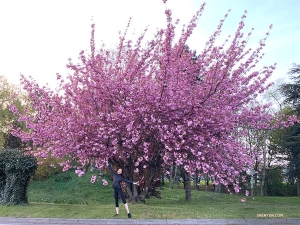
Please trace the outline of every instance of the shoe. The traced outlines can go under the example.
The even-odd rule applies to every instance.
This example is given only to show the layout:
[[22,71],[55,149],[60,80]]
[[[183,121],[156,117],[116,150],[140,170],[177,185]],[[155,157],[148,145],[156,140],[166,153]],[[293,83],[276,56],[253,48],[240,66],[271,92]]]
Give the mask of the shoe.
[[114,217],[118,217],[119,215],[120,214],[115,214]]
[[131,214],[129,212],[128,214],[128,218],[131,218]]

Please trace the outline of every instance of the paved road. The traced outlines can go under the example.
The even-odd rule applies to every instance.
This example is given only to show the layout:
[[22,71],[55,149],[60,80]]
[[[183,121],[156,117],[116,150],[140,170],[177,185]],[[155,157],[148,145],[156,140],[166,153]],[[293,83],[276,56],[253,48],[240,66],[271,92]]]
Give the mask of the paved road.
[[300,225],[300,218],[288,219],[279,218],[277,219],[273,218],[257,219],[196,219],[174,220],[146,220],[124,219],[73,219],[51,218],[18,218],[4,217],[0,217],[0,225],[56,225],[60,224],[71,225],[82,225],[86,224],[89,225],[105,225],[109,224],[114,225],[120,224],[121,225],[125,224],[129,225],[162,225],[164,224],[169,225],[173,224],[174,225],[222,225]]

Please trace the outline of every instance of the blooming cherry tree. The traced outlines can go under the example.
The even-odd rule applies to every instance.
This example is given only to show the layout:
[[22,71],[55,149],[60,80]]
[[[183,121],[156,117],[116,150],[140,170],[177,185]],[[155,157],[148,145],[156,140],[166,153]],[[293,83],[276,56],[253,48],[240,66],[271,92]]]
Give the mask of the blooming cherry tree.
[[[112,50],[103,46],[96,48],[94,39],[95,25],[92,25],[90,53],[79,52],[80,64],[74,64],[70,59],[67,67],[73,72],[65,80],[57,73],[59,88],[55,92],[40,86],[32,79],[22,76],[22,84],[32,100],[31,106],[36,113],[32,116],[28,113],[20,115],[20,121],[26,121],[29,132],[14,129],[14,133],[25,141],[32,140],[34,153],[40,157],[45,157],[50,153],[52,157],[65,158],[64,171],[75,166],[78,176],[82,175],[80,168],[93,160],[97,168],[104,169],[108,160],[122,167],[124,176],[131,180],[138,180],[140,185],[127,188],[132,201],[144,200],[154,188],[155,184],[166,165],[176,164],[182,166],[189,174],[197,170],[215,177],[215,183],[219,182],[226,186],[232,184],[236,192],[240,190],[238,182],[241,172],[252,166],[253,161],[241,139],[245,134],[245,127],[264,128],[270,127],[272,116],[265,111],[270,106],[254,104],[256,97],[271,85],[266,82],[275,68],[275,64],[259,70],[255,67],[263,55],[262,50],[268,35],[260,41],[256,49],[247,49],[246,45],[251,33],[247,35],[243,34],[245,13],[231,41],[227,40],[221,45],[215,44],[227,15],[220,23],[215,33],[211,36],[202,52],[198,55],[187,46],[187,42],[196,26],[197,21],[204,9],[204,3],[187,26],[183,27],[180,37],[175,40],[175,31],[178,21],[173,22],[171,10],[165,10],[167,25],[165,29],[158,29],[152,40],[144,41],[146,31],[134,42],[125,38],[130,22],[120,40],[118,47]],[[12,105],[11,109],[18,115],[17,108]],[[74,160],[80,164],[71,164]],[[281,123],[279,119],[277,125]]]

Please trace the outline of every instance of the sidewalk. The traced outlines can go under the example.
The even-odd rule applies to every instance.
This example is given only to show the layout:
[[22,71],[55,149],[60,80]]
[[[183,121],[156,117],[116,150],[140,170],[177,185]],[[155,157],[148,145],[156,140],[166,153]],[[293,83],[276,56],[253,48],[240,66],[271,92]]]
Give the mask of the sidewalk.
[[81,225],[85,224],[90,225],[105,225],[110,224],[115,225],[119,224],[136,225],[161,225],[166,224],[181,225],[300,225],[300,218],[276,219],[195,219],[173,220],[146,220],[124,219],[74,219],[52,218],[20,218],[4,217],[0,217],[0,225],[30,225],[28,224],[52,225],[62,224],[69,225]]

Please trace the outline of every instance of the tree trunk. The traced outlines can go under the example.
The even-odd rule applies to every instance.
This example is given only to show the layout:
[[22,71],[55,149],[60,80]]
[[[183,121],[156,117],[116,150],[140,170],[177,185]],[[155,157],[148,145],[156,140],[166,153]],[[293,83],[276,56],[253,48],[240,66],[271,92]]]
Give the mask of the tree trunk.
[[[158,160],[156,160],[149,162],[149,163],[146,171],[142,171],[145,175],[145,179],[138,185],[133,185],[129,183],[126,183],[126,191],[131,203],[134,204],[138,202],[138,201],[145,202],[146,197],[151,196],[160,197],[160,192],[157,190],[160,186],[160,179],[155,179],[161,177],[161,164],[162,162]],[[133,161],[133,160],[128,159],[126,163],[125,163],[120,160],[116,160],[112,162],[117,165],[118,165],[118,168],[122,168],[123,172],[122,176],[126,179],[130,180],[131,181],[139,181],[141,174],[137,174],[134,172],[135,168]]]
[[175,173],[174,180],[175,180],[177,184],[177,188],[180,189],[180,185],[181,173],[181,168],[179,167],[178,169],[178,165],[175,165]]
[[170,181],[169,186],[172,190],[174,186],[174,182],[178,183],[177,184],[178,190],[180,187],[180,177],[178,169],[178,166],[176,165],[171,165],[170,174]]
[[261,187],[261,196],[265,196],[265,188],[266,172],[266,139],[264,135],[263,139],[264,137],[263,144],[263,161],[264,159],[263,166],[262,176]]
[[[258,175],[256,172],[254,175],[254,185],[253,192],[253,196],[257,195],[258,185],[259,185],[258,180]],[[254,170],[257,171],[258,169],[258,161],[256,157],[256,164]]]
[[300,197],[300,176],[297,176],[297,196]]
[[[138,188],[136,185],[133,185],[127,182],[125,188],[129,198],[131,204],[136,204],[139,199],[139,195]],[[135,177],[134,169],[132,165],[134,164],[132,163],[131,163],[123,169],[123,177],[126,179],[133,181],[135,181],[136,178]]]
[[175,174],[173,177],[174,165],[171,165],[170,172],[170,177],[169,188],[173,189],[174,181]]
[[185,173],[184,179],[185,193],[185,200],[187,201],[191,200],[191,190],[190,179],[191,181],[190,174],[186,172]]
[[[145,203],[145,200],[149,192],[149,190],[147,187],[145,191],[144,189],[138,196],[138,198],[141,202]],[[148,183],[149,185],[147,186],[150,186],[150,183],[153,182],[153,178],[155,177],[155,174],[152,170],[148,178]]]
[[250,192],[252,199],[254,196],[254,188],[255,182],[254,177],[255,176],[251,175],[251,181],[250,179],[251,189],[251,194]]
[[266,169],[264,165],[263,171],[261,183],[261,195],[262,197],[265,196],[265,185],[266,173]]
[[216,185],[215,186],[215,192],[218,193],[222,193],[222,184],[220,182]]
[[206,173],[204,177],[205,181],[205,191],[209,190],[208,189],[209,181],[208,176]]
[[[136,204],[138,200],[139,197],[137,187],[136,185],[133,185],[127,183],[126,186],[126,190],[129,196],[130,200],[130,201],[132,204]],[[131,188],[132,185],[132,189]]]
[[195,172],[194,183],[194,188],[195,190],[199,190],[200,188],[200,179],[198,179],[198,171]]

